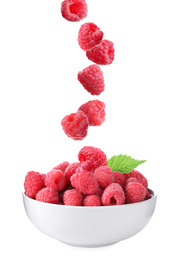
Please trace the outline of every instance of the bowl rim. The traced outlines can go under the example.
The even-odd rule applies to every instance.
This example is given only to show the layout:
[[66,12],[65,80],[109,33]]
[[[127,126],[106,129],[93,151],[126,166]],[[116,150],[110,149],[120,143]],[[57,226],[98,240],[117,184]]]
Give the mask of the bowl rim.
[[80,209],[84,210],[91,209],[103,209],[103,210],[107,208],[111,209],[123,207],[134,207],[134,206],[150,202],[151,201],[156,199],[157,198],[157,194],[151,189],[148,188],[149,191],[152,196],[151,197],[151,198],[140,202],[127,204],[118,205],[102,206],[87,206],[89,207],[81,206],[73,206],[57,204],[49,203],[38,201],[29,197],[24,193],[26,192],[22,192],[22,196],[26,199],[32,201],[34,203],[45,205],[49,207],[67,208],[76,209]]

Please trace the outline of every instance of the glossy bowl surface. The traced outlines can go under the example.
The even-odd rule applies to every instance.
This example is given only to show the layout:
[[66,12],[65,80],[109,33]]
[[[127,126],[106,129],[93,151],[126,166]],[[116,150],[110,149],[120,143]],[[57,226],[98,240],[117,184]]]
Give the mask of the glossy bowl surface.
[[26,213],[28,217],[35,227],[39,229],[42,232],[49,236],[67,244],[84,247],[97,247],[110,245],[133,236],[144,228],[150,220],[154,212],[157,198],[157,195],[152,192],[152,197],[148,200],[137,203],[112,206],[88,207],[82,207],[59,205],[51,204],[37,201],[29,198],[23,193],[23,200]]

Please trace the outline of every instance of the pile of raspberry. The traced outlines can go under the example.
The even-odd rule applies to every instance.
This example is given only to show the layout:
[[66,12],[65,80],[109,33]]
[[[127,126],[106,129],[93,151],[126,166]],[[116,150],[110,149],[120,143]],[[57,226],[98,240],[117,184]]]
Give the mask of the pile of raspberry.
[[[113,42],[102,38],[104,33],[97,25],[92,22],[88,22],[81,25],[78,34],[78,43],[81,49],[86,52],[86,57],[95,64],[92,64],[77,73],[77,78],[86,91],[93,95],[100,95],[104,91],[105,87],[104,78],[103,73],[99,65],[108,65],[112,63],[114,59],[114,51]],[[105,105],[103,101],[97,100],[91,100],[80,106],[76,112],[70,114],[65,116],[61,121],[62,128],[65,134],[69,137],[74,140],[82,140],[87,136],[88,132],[89,126],[100,126],[105,120]],[[61,14],[67,21],[72,22],[77,22],[87,17],[88,9],[87,4],[85,0],[64,0],[61,4]]]
[[46,174],[42,174],[38,172],[32,171],[28,172],[25,177],[24,186],[26,196],[27,196],[38,201],[55,204],[73,206],[104,206],[128,204],[140,202],[151,198],[148,187],[148,181],[141,173],[135,170],[127,174],[123,174],[119,172],[113,172],[107,164],[107,156],[101,149],[90,146],[85,146],[78,152],[78,162],[69,163],[65,161],[56,166]]

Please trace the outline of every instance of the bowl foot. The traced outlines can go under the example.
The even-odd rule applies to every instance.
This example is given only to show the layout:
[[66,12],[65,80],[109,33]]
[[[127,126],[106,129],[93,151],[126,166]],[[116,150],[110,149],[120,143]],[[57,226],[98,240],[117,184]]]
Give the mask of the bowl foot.
[[91,248],[104,247],[113,245],[119,242],[120,242],[120,241],[112,243],[98,244],[76,244],[63,241],[60,240],[60,242],[61,242],[70,246],[78,247]]

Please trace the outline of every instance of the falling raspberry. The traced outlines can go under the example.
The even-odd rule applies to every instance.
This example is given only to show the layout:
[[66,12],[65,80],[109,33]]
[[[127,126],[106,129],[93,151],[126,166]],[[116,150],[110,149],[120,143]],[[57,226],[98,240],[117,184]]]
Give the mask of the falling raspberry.
[[81,26],[78,35],[78,41],[80,48],[86,51],[93,48],[96,45],[100,43],[103,37],[103,32],[98,28],[96,24],[92,23],[86,23],[82,25]]
[[112,63],[114,59],[114,53],[115,51],[113,46],[113,42],[112,42],[108,40],[102,40],[100,43],[93,48],[87,51],[86,54],[87,58],[97,64],[102,65],[108,65]]
[[104,90],[105,89],[104,78],[103,73],[100,67],[101,66],[95,65],[97,64],[93,64],[89,66],[81,71],[78,72],[78,79],[79,81],[87,91],[93,95],[97,95],[101,94]]
[[64,0],[61,4],[61,12],[63,17],[67,20],[73,22],[77,22],[83,19],[87,16],[88,9],[87,4],[85,0]]
[[85,115],[83,111],[79,110],[77,113],[73,113],[64,117],[61,122],[61,123],[63,130],[67,136],[75,140],[81,140],[85,138],[88,132],[88,128],[89,124],[87,116]]
[[79,110],[83,111],[88,118],[89,124],[89,126],[100,126],[105,120],[105,106],[104,102],[97,100],[91,100],[93,101],[89,101],[79,107]]

